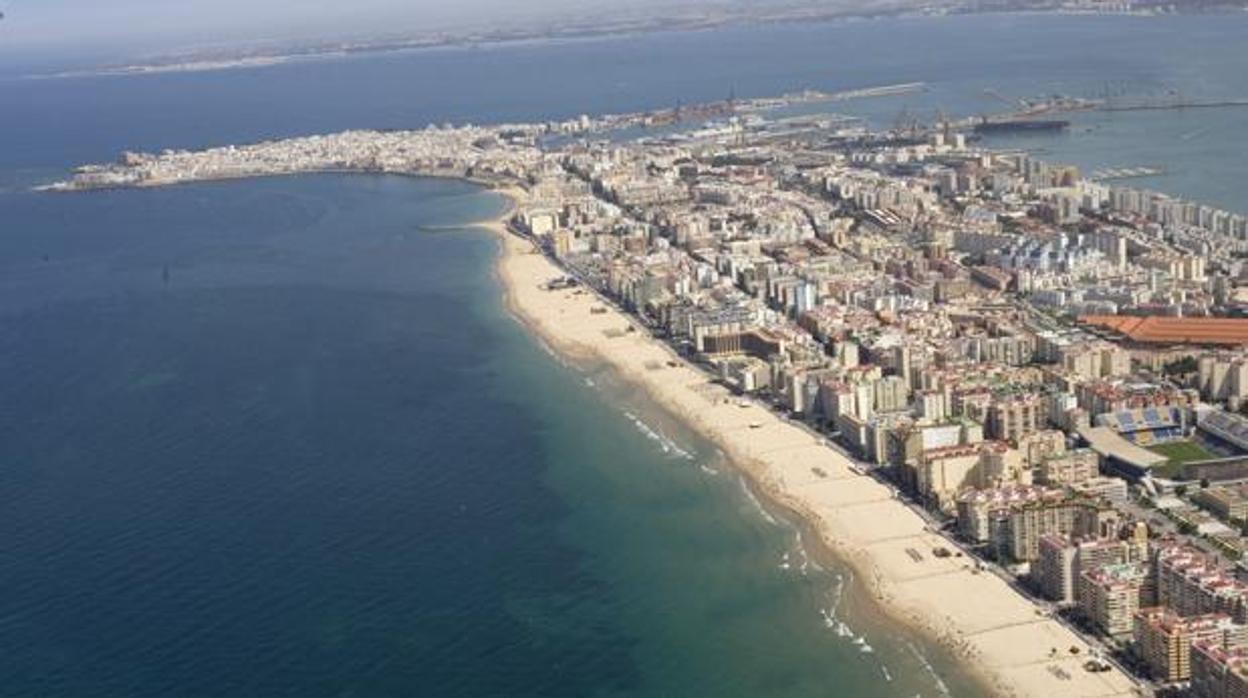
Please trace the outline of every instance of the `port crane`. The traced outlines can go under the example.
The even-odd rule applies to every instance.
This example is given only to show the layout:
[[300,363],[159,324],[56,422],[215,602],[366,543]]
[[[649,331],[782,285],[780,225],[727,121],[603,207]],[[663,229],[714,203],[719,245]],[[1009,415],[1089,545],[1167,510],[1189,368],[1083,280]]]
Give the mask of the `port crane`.
[[903,107],[895,119],[893,125],[893,131],[899,136],[912,138],[916,138],[921,131],[922,125],[918,116],[911,111],[909,107]]
[[939,130],[943,134],[943,138],[946,145],[951,145],[953,140],[953,125],[947,112],[942,107],[937,109],[936,118],[936,125]]
[[1003,103],[1012,108],[1025,108],[1029,106],[1025,100],[1020,99],[1016,100],[1012,100],[1004,96],[993,88],[985,88],[982,93],[987,96]]

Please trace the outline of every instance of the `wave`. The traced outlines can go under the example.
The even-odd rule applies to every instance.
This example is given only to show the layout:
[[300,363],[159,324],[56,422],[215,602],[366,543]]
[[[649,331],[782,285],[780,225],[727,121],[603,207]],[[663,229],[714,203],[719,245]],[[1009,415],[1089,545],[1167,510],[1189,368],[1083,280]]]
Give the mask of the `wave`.
[[781,523],[774,517],[767,510],[757,498],[750,487],[748,482],[743,475],[739,479],[741,486],[747,500],[756,510],[763,519],[768,523],[777,526]]
[[952,698],[952,693],[946,684],[923,652],[921,648],[912,642],[906,641],[906,645],[916,657],[924,671],[932,678],[940,694]]
[[630,411],[624,411],[625,415],[646,438],[656,443],[665,454],[671,457],[692,461],[696,459],[692,453],[680,446],[660,429],[652,426]]
[[844,638],[855,638],[856,643],[857,638],[851,627],[843,621],[837,618],[834,609],[821,608],[819,612],[825,627],[834,632],[837,637]]
[[[857,634],[849,624],[837,617],[836,612],[841,600],[845,582],[841,576],[837,575],[838,584],[833,607],[820,609],[820,614],[825,627],[835,633],[837,637],[849,640],[862,654],[874,654],[876,650],[869,642],[865,634]],[[881,668],[889,681],[893,681],[886,667],[881,664]]]
[[835,575],[835,585],[831,593],[831,600],[832,602],[831,612],[834,616],[839,609],[839,605],[843,602],[847,581],[845,576],[839,573]]
[[847,637],[852,636],[852,632],[844,622],[838,620],[833,609],[820,608],[819,612],[825,628],[834,631],[838,637]]
[[800,531],[794,529],[794,541],[792,547],[783,553],[780,569],[797,571],[800,576],[807,577],[812,568],[818,571],[822,571],[807,552]]
[[1183,134],[1179,137],[1181,141],[1187,141],[1202,136],[1211,131],[1213,127],[1206,127]]
[[545,353],[553,359],[562,367],[567,368],[573,368],[571,364],[567,361],[565,357],[557,351],[546,341],[536,334],[531,334],[536,343],[541,349]]
[[[807,550],[802,534],[801,530],[794,530],[794,550],[798,558],[797,568],[803,577],[806,577],[812,570],[817,573],[821,573],[825,570],[812,555]],[[839,587],[835,594],[840,594]]]

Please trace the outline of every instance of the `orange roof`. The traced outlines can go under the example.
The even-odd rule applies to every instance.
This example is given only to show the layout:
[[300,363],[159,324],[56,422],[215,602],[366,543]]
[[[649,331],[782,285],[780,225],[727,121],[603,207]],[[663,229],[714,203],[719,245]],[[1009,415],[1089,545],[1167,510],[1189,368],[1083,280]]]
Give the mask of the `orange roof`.
[[1190,318],[1155,316],[1142,317],[1132,316],[1097,315],[1080,317],[1079,322],[1108,329],[1122,335],[1135,342],[1147,344],[1188,344],[1233,346],[1248,345],[1248,319],[1232,318]]

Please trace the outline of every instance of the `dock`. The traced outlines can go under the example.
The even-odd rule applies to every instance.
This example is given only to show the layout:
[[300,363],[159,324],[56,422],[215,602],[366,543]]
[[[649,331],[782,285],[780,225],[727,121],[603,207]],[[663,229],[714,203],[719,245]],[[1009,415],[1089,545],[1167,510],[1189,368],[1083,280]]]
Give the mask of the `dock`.
[[1133,167],[1105,168],[1097,170],[1091,173],[1091,178],[1099,181],[1128,179],[1158,176],[1165,174],[1165,170],[1161,168],[1145,166]]

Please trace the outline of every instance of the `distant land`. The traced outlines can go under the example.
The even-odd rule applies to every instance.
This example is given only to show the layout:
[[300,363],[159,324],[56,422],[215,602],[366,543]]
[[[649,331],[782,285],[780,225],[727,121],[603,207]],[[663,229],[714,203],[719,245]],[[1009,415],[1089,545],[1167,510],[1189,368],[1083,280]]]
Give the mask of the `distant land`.
[[1177,3],[1160,0],[850,0],[786,0],[757,4],[727,0],[684,7],[599,13],[592,16],[558,18],[487,28],[470,28],[352,37],[323,38],[190,49],[176,53],[142,58],[129,63],[103,65],[84,69],[29,76],[38,78],[165,73],[257,67],[299,60],[351,55],[452,47],[479,47],[509,43],[584,39],[668,31],[699,31],[746,24],[848,21],[913,16],[949,16],[971,14],[1028,12],[1154,16],[1177,14],[1240,12],[1248,10],[1248,0],[1186,0]]

